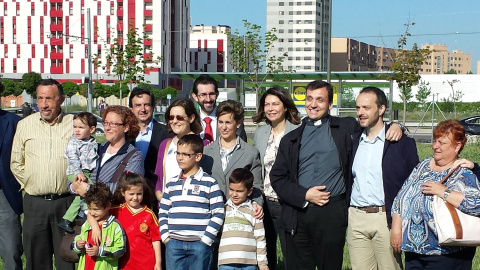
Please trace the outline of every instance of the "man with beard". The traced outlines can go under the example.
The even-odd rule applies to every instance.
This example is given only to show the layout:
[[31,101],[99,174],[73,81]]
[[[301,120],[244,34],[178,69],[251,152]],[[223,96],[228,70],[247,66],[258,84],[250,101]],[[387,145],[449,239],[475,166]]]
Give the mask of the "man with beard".
[[[200,135],[203,139],[207,139],[211,142],[215,141],[219,136],[217,128],[217,119],[215,114],[216,110],[216,101],[219,94],[217,81],[212,77],[208,75],[200,75],[195,81],[193,87],[193,91],[192,95],[194,99],[200,107],[200,112],[199,112],[203,129],[202,133]],[[246,142],[247,140],[247,136],[245,130],[243,122],[237,130],[237,135]]]

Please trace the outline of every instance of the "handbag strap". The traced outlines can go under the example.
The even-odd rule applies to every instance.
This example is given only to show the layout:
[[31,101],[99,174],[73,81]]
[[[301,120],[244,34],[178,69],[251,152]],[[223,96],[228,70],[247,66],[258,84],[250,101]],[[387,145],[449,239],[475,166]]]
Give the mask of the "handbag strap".
[[[445,204],[451,215],[454,225],[456,233],[456,239],[463,239],[463,231],[461,223],[457,212],[455,207],[453,205],[446,201],[444,201]],[[443,177],[443,178],[439,183],[443,184],[447,179],[449,177],[450,177],[457,168],[453,168],[455,169],[451,169],[449,173]]]
[[139,150],[136,149],[131,150],[122,161],[117,169],[114,174],[112,178],[109,183],[114,183],[118,182],[118,181],[125,169],[127,165],[129,160],[133,155],[135,153]]
[[162,188],[162,192],[164,192],[166,184],[166,173],[165,169],[166,165],[166,160],[169,147],[173,140],[173,138],[169,138],[166,144],[166,145],[164,153],[163,162],[163,179]]

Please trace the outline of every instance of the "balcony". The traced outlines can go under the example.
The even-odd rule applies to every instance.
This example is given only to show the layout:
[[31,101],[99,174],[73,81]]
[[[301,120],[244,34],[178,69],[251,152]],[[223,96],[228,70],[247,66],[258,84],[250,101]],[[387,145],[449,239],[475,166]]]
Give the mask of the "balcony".
[[150,39],[144,39],[143,44],[145,46],[151,46],[152,44],[152,40]]
[[53,52],[51,52],[50,55],[50,59],[53,60],[59,60],[63,59],[63,53]]
[[152,32],[153,27],[152,24],[145,24],[144,31],[147,32]]
[[52,0],[48,1],[51,3],[63,3],[63,0]]
[[63,39],[61,38],[56,38],[52,37],[51,39],[50,37],[50,45],[63,45]]
[[51,66],[50,69],[50,73],[53,74],[63,74],[63,65],[58,65],[60,66]]
[[154,1],[150,0],[144,0],[145,3],[152,3]]
[[148,62],[150,62],[152,59],[152,55],[149,53],[144,53],[143,56],[144,60]]
[[117,8],[117,14],[116,12],[117,16],[122,17],[123,17],[123,13],[124,15],[123,10],[124,12],[123,8],[119,8],[118,10]]
[[146,9],[144,11],[144,16],[147,17],[152,17],[152,10]]
[[63,17],[63,10],[59,10],[54,9],[50,10],[50,17]]
[[63,24],[59,23],[60,24],[50,24],[50,30],[51,32],[55,32],[60,31],[58,32],[63,32]]

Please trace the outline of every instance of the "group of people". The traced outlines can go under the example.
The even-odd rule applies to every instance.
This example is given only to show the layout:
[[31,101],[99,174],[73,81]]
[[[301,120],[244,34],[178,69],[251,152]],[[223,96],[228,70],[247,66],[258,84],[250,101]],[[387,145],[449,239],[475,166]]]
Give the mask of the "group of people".
[[[0,110],[0,130],[5,131],[0,147],[0,219],[9,222],[0,224],[0,233],[5,243],[0,250],[6,269],[22,269],[21,255],[24,250],[28,269],[52,269],[54,256],[56,269],[73,269],[75,264],[60,260],[59,246],[65,232],[72,233],[75,217],[87,219],[71,247],[80,254],[79,269],[213,269],[276,269],[276,244],[279,239],[286,269],[342,269],[344,244],[347,240],[352,269],[422,269],[427,268],[470,269],[476,248],[445,247],[438,244],[431,206],[432,195],[440,196],[463,212],[480,216],[480,166],[458,157],[466,142],[465,131],[458,121],[450,120],[439,123],[434,132],[433,157],[420,162],[414,140],[404,135],[402,125],[383,123],[387,100],[383,90],[368,86],[359,93],[356,102],[358,120],[351,117],[342,118],[328,115],[333,103],[333,88],[328,82],[312,81],[306,87],[306,116],[303,120],[286,89],[274,86],[264,93],[253,121],[259,125],[254,134],[253,146],[247,143],[242,104],[231,100],[216,103],[219,93],[217,83],[211,76],[202,75],[194,81],[192,96],[201,109],[197,112],[194,102],[187,98],[176,99],[168,108],[165,115],[168,124],[164,126],[153,119],[154,95],[146,89],[135,88],[130,95],[129,107],[109,106],[102,111],[106,142],[98,144],[91,135],[97,122],[88,112],[69,116],[61,111],[64,96],[61,84],[51,79],[44,80],[36,87],[39,112],[23,119]],[[437,183],[451,171],[455,171],[445,184]],[[20,214],[24,213],[22,246]],[[401,259],[401,251],[405,251],[405,267]]]

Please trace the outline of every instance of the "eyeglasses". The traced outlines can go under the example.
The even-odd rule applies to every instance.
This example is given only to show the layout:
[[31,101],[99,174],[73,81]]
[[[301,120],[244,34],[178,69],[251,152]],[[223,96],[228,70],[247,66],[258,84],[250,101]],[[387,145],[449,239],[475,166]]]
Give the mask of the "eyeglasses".
[[202,98],[206,98],[208,96],[211,98],[215,98],[217,95],[217,93],[214,92],[210,93],[206,94],[208,93],[203,93],[196,95]]
[[167,118],[171,121],[172,121],[176,118],[179,121],[186,121],[187,117],[186,116],[174,115],[169,115],[169,118]]
[[117,127],[125,125],[123,124],[125,123],[121,123],[109,122],[105,121],[103,122],[102,122],[105,127],[112,127],[116,128]]
[[188,157],[189,158],[190,158],[195,155],[199,153],[186,153],[175,151],[176,156],[184,158]]

